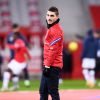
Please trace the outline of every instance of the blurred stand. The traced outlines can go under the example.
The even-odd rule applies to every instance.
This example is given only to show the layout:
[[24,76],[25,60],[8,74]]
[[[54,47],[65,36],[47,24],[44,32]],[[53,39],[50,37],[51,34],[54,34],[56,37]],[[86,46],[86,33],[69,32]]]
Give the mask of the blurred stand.
[[[63,66],[62,73],[64,74],[63,77],[71,78],[72,68],[72,54],[66,49],[68,48],[64,48],[63,51]],[[64,75],[65,75],[65,76],[64,77]]]

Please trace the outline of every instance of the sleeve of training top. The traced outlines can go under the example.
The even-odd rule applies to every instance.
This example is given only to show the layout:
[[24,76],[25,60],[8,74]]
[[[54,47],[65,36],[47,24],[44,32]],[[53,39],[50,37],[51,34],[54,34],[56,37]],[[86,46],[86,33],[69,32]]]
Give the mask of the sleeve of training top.
[[58,50],[59,45],[59,41],[60,42],[62,38],[59,34],[60,33],[54,33],[50,40],[49,49],[47,61],[46,66],[51,66],[51,65],[53,62],[56,56],[59,49]]
[[28,59],[30,60],[31,58],[31,56],[27,48],[25,47],[24,46],[24,51],[22,51],[26,53],[24,54],[26,54]]
[[15,42],[14,44],[7,44],[7,47],[11,49],[16,49],[20,48],[20,45]]
[[19,47],[17,45],[7,44],[7,47],[11,49],[17,49]]

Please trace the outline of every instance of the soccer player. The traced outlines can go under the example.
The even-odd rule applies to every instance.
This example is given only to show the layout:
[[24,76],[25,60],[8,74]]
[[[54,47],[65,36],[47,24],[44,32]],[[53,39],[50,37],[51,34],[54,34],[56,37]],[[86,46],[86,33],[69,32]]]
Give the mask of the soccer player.
[[86,85],[90,87],[91,88],[95,86],[95,70],[94,70],[96,66],[96,57],[97,47],[97,43],[96,39],[98,38],[99,34],[91,30],[88,32],[88,34],[84,40],[83,44],[82,57],[82,61],[83,75],[86,81]]
[[4,72],[3,77],[3,84],[1,90],[2,91],[7,91],[8,90],[8,86],[10,78],[11,77],[12,77],[13,85],[13,87],[9,90],[17,90],[18,88],[19,76],[23,69],[26,67],[27,63],[27,62],[30,58],[30,56],[23,40],[19,39],[16,39],[14,44],[11,45],[11,44],[6,45],[9,47],[9,48],[14,50],[15,54],[14,55],[14,59],[13,59],[8,63],[8,67],[6,71]]
[[[7,39],[7,44],[13,44],[14,42],[14,35],[16,35],[16,38],[21,39],[22,39],[27,47],[29,47],[28,41],[27,40],[24,35],[20,32],[20,28],[18,24],[17,25],[16,23],[12,25],[12,32],[8,34]],[[27,67],[24,69],[23,69],[25,80],[24,82],[25,86],[29,86],[30,85],[29,76],[28,72]],[[14,58],[14,50],[12,49],[10,49],[10,60]],[[26,64],[26,66],[27,66],[27,65]]]
[[48,95],[50,94],[52,98],[52,100],[60,100],[59,91],[58,92],[59,78],[60,70],[62,69],[63,63],[62,59],[63,57],[62,58],[63,44],[63,32],[59,24],[59,12],[57,8],[55,7],[50,7],[46,14],[47,27],[48,29],[45,37],[44,44],[44,63],[43,72],[41,80],[40,89],[40,100],[48,100]]

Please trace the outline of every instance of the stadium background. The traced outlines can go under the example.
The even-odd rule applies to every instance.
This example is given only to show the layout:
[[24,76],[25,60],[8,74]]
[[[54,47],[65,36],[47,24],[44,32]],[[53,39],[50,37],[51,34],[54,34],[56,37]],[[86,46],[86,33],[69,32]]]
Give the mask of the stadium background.
[[[60,90],[61,100],[99,100],[100,98],[100,93],[99,89],[100,87],[95,86],[97,87],[94,88],[95,90],[90,89],[90,91],[87,86],[86,88],[85,82],[83,78],[82,72],[81,61],[81,53],[83,40],[86,35],[87,31],[91,29],[91,28],[96,29],[100,28],[100,0],[0,0],[0,54],[1,54],[3,58],[3,62],[1,66],[3,72],[7,66],[7,65],[9,58],[9,51],[6,47],[5,44],[7,33],[8,35],[11,30],[11,26],[14,22],[20,25],[20,30],[26,37],[31,46],[29,50],[30,53],[32,57],[28,67],[30,75],[31,81],[31,86],[27,88],[26,89],[23,83],[23,80],[20,80],[20,92],[15,92],[0,93],[0,100],[23,100],[21,99],[28,100],[39,100],[39,94],[36,90],[40,89],[39,88],[41,74],[42,60],[42,56],[43,42],[44,36],[46,32],[46,27],[45,16],[46,12],[50,6],[57,6],[60,11],[60,22],[62,27],[64,31],[64,52],[63,50],[64,56],[64,65],[65,65],[62,71],[61,77],[65,79],[61,85],[60,83]],[[71,51],[68,49],[70,41],[71,42],[74,41],[78,45],[76,49],[77,50]],[[0,88],[2,84],[2,80],[0,80]],[[28,92],[21,92],[21,91],[25,90]],[[35,78],[39,78],[40,79],[32,80]],[[12,84],[11,82],[10,85]],[[86,90],[81,90],[84,89]],[[30,92],[33,91],[35,92]]]
[[[5,69],[9,59],[9,50],[5,47],[5,43],[7,34],[11,31],[11,27],[12,23],[17,23],[20,25],[21,29],[21,31],[26,37],[30,43],[31,45],[31,49],[29,50],[32,57],[32,59],[30,62],[28,70],[29,69],[30,76],[41,76],[42,57],[42,53],[43,39],[46,32],[45,14],[47,10],[50,6],[54,6],[58,7],[60,11],[61,25],[64,31],[64,45],[65,51],[67,50],[68,52],[67,57],[65,62],[66,64],[65,69],[62,73],[61,77],[65,78],[66,80],[67,78],[74,79],[83,79],[82,73],[81,62],[82,38],[83,39],[89,29],[93,28],[95,29],[100,28],[100,0],[54,0],[50,1],[52,0],[0,0],[0,52],[2,55],[4,59],[4,61],[2,65],[2,71]],[[69,52],[68,49],[68,45],[71,41],[75,41],[78,43],[78,47],[76,51],[72,52]],[[70,58],[69,56],[70,54]]]
[[[81,55],[82,42],[81,37],[84,37],[86,34],[87,30],[91,29],[92,27],[95,28],[100,28],[100,12],[99,14],[100,8],[100,0],[65,0],[59,1],[55,0],[51,1],[47,0],[0,0],[0,39],[1,41],[0,46],[2,46],[2,47],[1,51],[4,57],[5,61],[9,58],[9,52],[5,47],[5,42],[6,36],[11,30],[11,24],[14,23],[18,23],[21,27],[21,32],[26,36],[32,47],[30,51],[32,56],[33,56],[32,62],[30,63],[29,68],[31,74],[35,73],[35,72],[39,74],[41,69],[41,56],[42,52],[41,48],[43,40],[43,37],[46,31],[45,14],[48,8],[52,5],[56,6],[58,7],[60,11],[61,25],[64,31],[65,43],[65,47],[67,50],[67,45],[70,41],[74,40],[78,42],[78,50],[77,50],[73,53],[72,54],[72,65],[71,78],[82,78],[81,67],[80,57]],[[75,59],[76,57],[77,54],[77,59]],[[5,64],[2,65],[5,66]],[[68,66],[69,65],[65,66],[68,67]]]

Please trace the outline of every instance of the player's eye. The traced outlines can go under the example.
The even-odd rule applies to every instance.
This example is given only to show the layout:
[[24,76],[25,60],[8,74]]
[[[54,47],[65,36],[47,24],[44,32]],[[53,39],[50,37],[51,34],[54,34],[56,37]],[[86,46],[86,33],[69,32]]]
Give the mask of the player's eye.
[[50,17],[54,17],[54,15],[50,15]]

